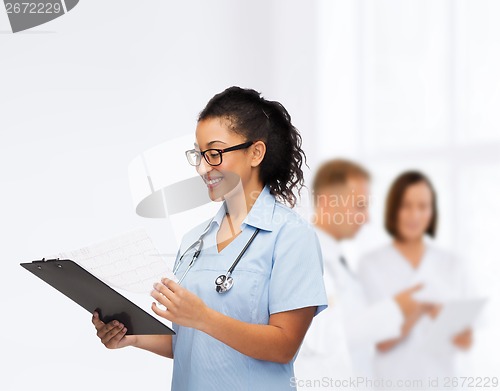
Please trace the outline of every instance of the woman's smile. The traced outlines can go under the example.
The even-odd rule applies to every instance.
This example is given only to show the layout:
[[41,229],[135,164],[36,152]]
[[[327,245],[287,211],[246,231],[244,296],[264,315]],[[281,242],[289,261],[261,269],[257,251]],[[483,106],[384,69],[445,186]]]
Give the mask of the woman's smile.
[[219,185],[219,184],[223,179],[223,177],[217,177],[211,178],[204,176],[203,178],[206,184],[209,189],[213,189]]

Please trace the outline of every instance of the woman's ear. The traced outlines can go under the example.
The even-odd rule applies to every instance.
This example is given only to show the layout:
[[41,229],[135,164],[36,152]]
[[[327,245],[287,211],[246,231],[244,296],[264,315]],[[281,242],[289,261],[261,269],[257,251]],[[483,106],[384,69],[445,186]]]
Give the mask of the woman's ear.
[[262,141],[259,140],[254,143],[251,147],[251,166],[253,167],[257,167],[262,161],[265,155],[266,151],[266,144]]

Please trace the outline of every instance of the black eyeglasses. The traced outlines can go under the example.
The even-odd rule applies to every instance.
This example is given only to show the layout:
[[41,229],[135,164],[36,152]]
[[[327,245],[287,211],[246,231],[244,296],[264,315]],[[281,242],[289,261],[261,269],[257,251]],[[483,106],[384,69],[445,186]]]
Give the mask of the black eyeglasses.
[[203,156],[205,160],[209,165],[214,166],[219,166],[222,162],[222,154],[227,152],[244,149],[249,147],[255,142],[249,141],[244,143],[223,149],[208,149],[204,151],[199,151],[195,149],[189,150],[185,152],[188,161],[190,165],[195,166],[199,166],[201,162],[201,157]]

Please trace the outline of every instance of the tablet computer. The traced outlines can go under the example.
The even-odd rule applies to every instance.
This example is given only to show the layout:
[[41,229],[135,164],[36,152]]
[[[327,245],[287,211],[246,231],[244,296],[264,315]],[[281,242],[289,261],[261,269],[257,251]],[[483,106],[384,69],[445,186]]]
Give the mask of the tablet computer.
[[126,335],[142,335],[165,334],[169,335],[176,334],[173,330],[152,316],[73,261],[67,259],[63,260],[55,259],[43,260],[20,264],[23,267],[59,291],[90,312],[97,311],[104,324],[116,319],[125,325],[127,329]]

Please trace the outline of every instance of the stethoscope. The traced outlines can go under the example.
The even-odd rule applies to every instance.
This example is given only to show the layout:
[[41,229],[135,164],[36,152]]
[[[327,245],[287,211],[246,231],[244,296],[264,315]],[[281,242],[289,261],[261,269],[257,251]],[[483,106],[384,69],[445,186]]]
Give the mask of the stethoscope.
[[[224,293],[231,289],[234,283],[234,279],[231,275],[237,265],[248,248],[259,232],[260,228],[257,228],[226,273],[219,276],[215,279],[216,291],[219,293]],[[172,272],[176,274],[183,261],[183,257],[190,251],[195,249],[192,258],[185,271],[177,283],[181,284],[184,279],[196,260],[199,256],[203,247],[203,240],[208,231],[213,219],[212,219],[207,226],[198,239],[184,251],[180,258],[178,263]]]

